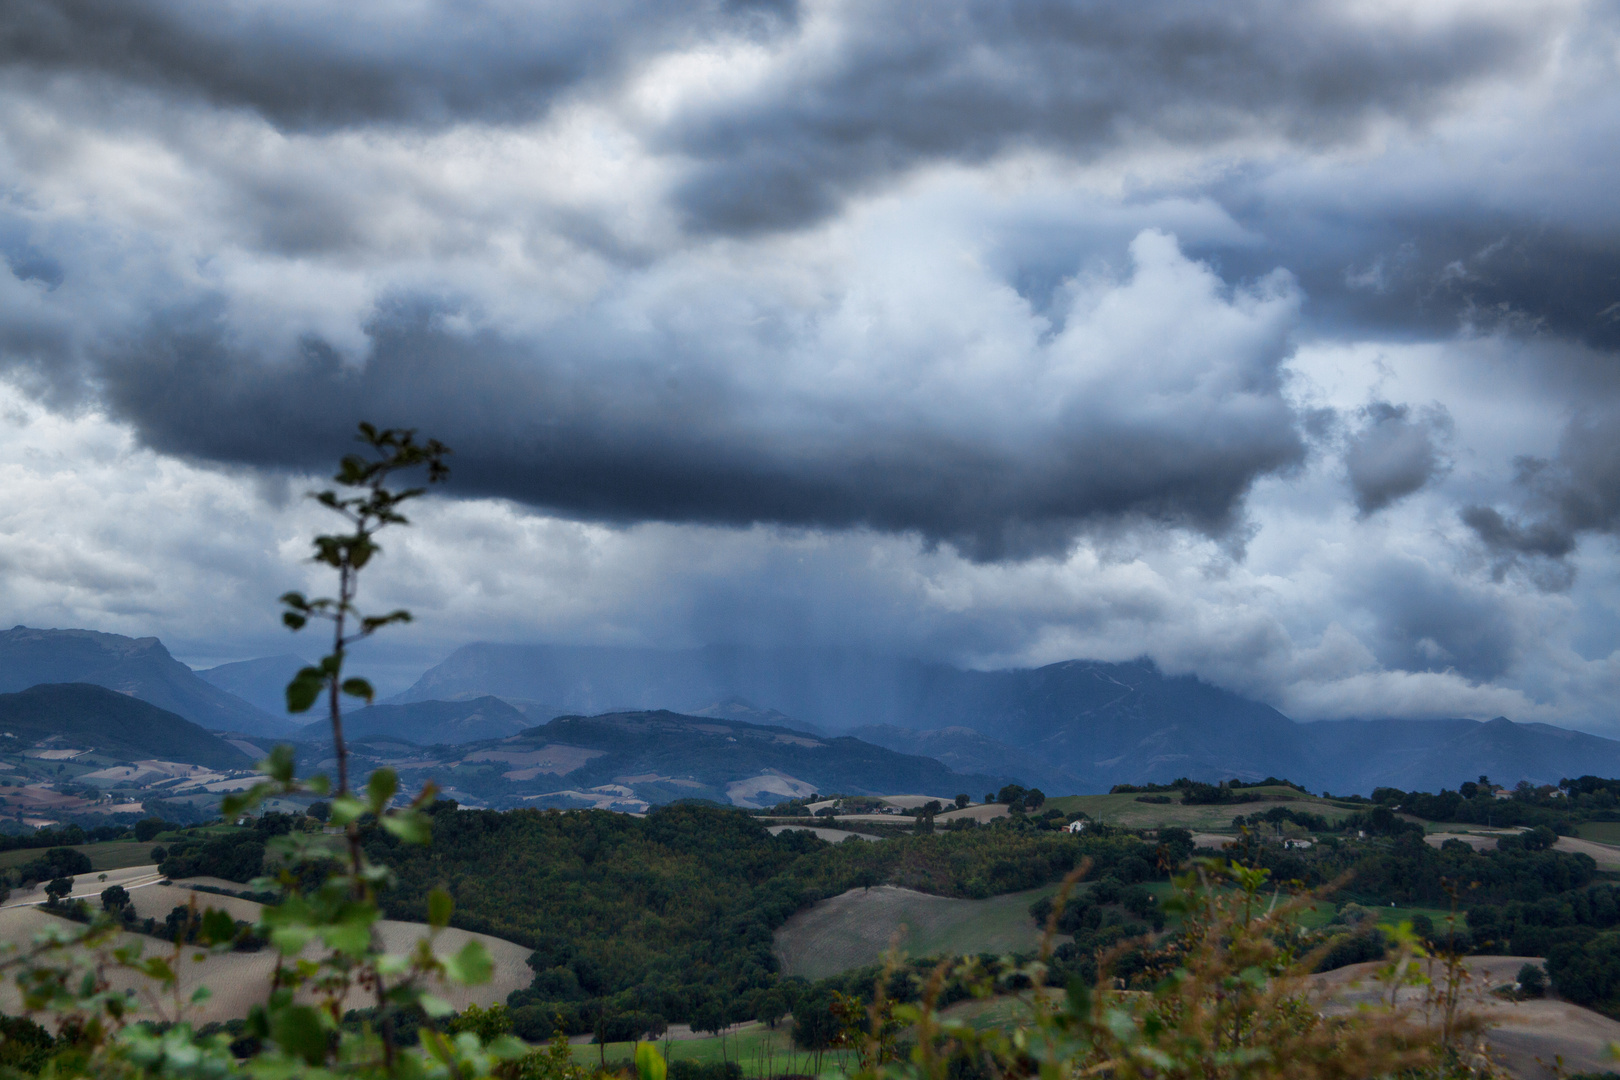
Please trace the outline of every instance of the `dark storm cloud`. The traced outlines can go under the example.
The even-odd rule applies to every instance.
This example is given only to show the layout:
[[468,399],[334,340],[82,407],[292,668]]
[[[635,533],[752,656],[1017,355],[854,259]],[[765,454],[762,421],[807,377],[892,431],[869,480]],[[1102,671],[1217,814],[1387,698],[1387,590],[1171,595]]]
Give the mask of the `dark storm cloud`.
[[[694,366],[675,374],[668,354],[609,366],[494,337],[451,335],[431,306],[402,305],[381,313],[371,327],[372,351],[363,367],[349,366],[317,341],[292,360],[271,365],[234,353],[208,309],[160,318],[145,338],[102,356],[100,382],[108,405],[157,450],[217,461],[276,467],[314,467],[345,446],[357,419],[419,428],[455,447],[456,493],[497,495],[585,518],[615,522],[657,520],[737,525],[758,522],[817,527],[866,526],[949,542],[974,558],[989,559],[1062,551],[1085,522],[1139,516],[1222,535],[1239,519],[1243,496],[1257,476],[1297,465],[1304,451],[1290,410],[1262,380],[1242,402],[1195,399],[1144,419],[1081,404],[1011,434],[968,412],[921,422],[842,415],[839,406],[796,418],[794,431],[756,421],[759,411],[782,404],[752,399],[727,376]],[[1281,340],[1254,363],[1261,372],[1285,354]]]
[[498,2],[398,4],[186,4],[153,0],[10,0],[0,7],[0,64],[37,71],[109,77],[203,98],[217,105],[253,109],[280,126],[315,128],[370,123],[438,124],[464,119],[504,122],[531,118],[557,94],[586,79],[612,76],[638,55],[714,33],[773,34],[797,19],[793,0],[677,0],[649,3],[632,0],[523,4]]
[[836,51],[801,59],[757,93],[676,118],[657,138],[697,162],[676,197],[696,229],[736,232],[799,226],[831,213],[848,194],[930,160],[982,161],[1012,146],[1047,146],[1087,156],[1141,137],[1196,147],[1252,133],[1323,145],[1357,134],[1368,119],[1379,115],[1422,116],[1438,105],[1448,91],[1482,75],[1498,73],[1538,53],[1545,41],[1524,19],[1481,14],[1428,24],[1384,23],[1343,16],[1335,4],[1269,0],[1145,5],[1047,0],[954,0],[922,7],[894,4],[852,5]]
[[1465,507],[1463,518],[1489,550],[1499,557],[1498,572],[1517,560],[1528,560],[1543,587],[1568,587],[1570,572],[1558,564],[1575,550],[1581,534],[1614,534],[1620,531],[1620,409],[1612,406],[1585,410],[1566,425],[1557,454],[1551,459],[1524,457],[1518,460],[1519,505],[1505,512],[1499,507],[1480,505]]
[[1242,222],[1268,241],[1245,248],[1192,243],[1189,251],[1215,260],[1226,274],[1239,277],[1283,264],[1296,274],[1310,297],[1313,322],[1324,330],[1353,336],[1371,331],[1441,338],[1465,328],[1472,332],[1552,336],[1604,350],[1620,350],[1620,229],[1598,220],[1579,227],[1548,223],[1543,209],[1531,205],[1518,214],[1479,207],[1469,192],[1451,192],[1423,214],[1409,208],[1395,214],[1373,204],[1326,212],[1305,206],[1247,205],[1249,194],[1229,187],[1223,200]]
[[1391,558],[1358,583],[1358,594],[1379,620],[1374,650],[1386,667],[1394,670],[1439,672],[1453,670],[1472,680],[1491,680],[1507,672],[1518,655],[1517,632],[1510,604],[1417,560]]
[[1437,443],[1451,431],[1450,417],[1439,407],[1415,416],[1409,406],[1375,401],[1361,410],[1360,424],[1350,437],[1343,458],[1359,512],[1365,517],[1414,492],[1443,470],[1444,466]]

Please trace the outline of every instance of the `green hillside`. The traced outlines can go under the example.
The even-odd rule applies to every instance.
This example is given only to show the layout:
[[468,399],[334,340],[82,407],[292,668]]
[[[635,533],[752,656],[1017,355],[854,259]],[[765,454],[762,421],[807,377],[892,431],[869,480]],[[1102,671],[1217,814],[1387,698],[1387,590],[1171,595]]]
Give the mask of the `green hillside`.
[[[1242,788],[1236,794],[1241,797],[1256,796],[1258,801],[1184,805],[1177,792],[1155,794],[1133,793],[1057,797],[1048,799],[1044,806],[1058,808],[1070,814],[1083,813],[1092,820],[1134,829],[1179,826],[1195,831],[1231,831],[1231,820],[1238,815],[1247,816],[1280,805],[1319,815],[1336,822],[1359,808],[1355,804],[1323,799],[1283,785]],[[1169,802],[1147,801],[1161,798],[1168,798]]]
[[61,747],[87,747],[128,760],[158,759],[225,769],[242,769],[252,765],[247,755],[201,727],[173,713],[104,687],[85,683],[43,684],[16,693],[0,694],[0,733],[11,736],[0,741],[10,753],[57,736]]
[[855,890],[822,901],[795,915],[774,934],[782,974],[816,979],[881,962],[893,941],[905,956],[917,958],[988,953],[996,955],[1035,950],[1043,931],[1028,911],[1035,900],[1057,892],[1057,884],[1039,888],[982,899],[958,899],[887,886]]

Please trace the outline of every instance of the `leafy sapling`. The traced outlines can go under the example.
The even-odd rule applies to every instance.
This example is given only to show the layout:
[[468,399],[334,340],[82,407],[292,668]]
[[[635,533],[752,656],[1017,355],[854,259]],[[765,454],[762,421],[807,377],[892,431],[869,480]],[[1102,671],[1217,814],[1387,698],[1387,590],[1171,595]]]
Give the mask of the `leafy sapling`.
[[316,500],[348,520],[350,532],[316,536],[314,560],[338,571],[338,595],[310,600],[298,591],[282,596],[284,625],[297,632],[312,618],[329,620],[333,631],[332,651],[316,665],[301,669],[285,690],[289,712],[307,712],[324,694],[328,701],[337,761],[339,797],[349,794],[347,754],[342,731],[341,694],[373,701],[375,692],[367,680],[357,677],[343,678],[343,666],[349,648],[389,624],[409,622],[412,616],[403,609],[380,615],[362,615],[355,605],[360,573],[381,550],[375,538],[383,528],[410,523],[398,508],[427,491],[420,487],[392,491],[386,486],[395,472],[425,468],[429,484],[445,481],[449,471],[443,460],[450,451],[435,439],[419,445],[410,430],[379,429],[362,422],[359,437],[374,451],[371,458],[352,454],[343,458],[334,482],[355,492],[344,496],[331,488],[312,495]]

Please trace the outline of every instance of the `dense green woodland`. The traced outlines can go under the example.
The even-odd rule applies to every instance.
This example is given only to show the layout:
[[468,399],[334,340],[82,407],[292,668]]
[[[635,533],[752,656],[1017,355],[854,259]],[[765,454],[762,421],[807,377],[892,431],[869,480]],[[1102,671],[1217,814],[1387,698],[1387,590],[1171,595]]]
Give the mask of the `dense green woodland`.
[[[1054,978],[1093,974],[1096,951],[1166,924],[1144,883],[1162,879],[1193,852],[1190,833],[1164,828],[1152,839],[1103,826],[1074,837],[1025,814],[979,828],[830,844],[800,830],[773,837],[757,818],[738,810],[697,803],[667,805],[642,818],[598,811],[478,811],[441,801],[433,810],[434,842],[428,849],[403,846],[381,829],[366,832],[370,857],[393,868],[397,879],[382,901],[390,917],[420,920],[431,888],[444,885],[457,900],[454,924],[531,946],[534,983],[510,1001],[523,1032],[544,1037],[560,1017],[565,1030],[633,1034],[669,1020],[714,1026],[808,1004],[807,988],[779,978],[772,935],[796,911],[852,888],[890,883],[945,896],[979,898],[1027,889],[1058,880],[1088,858],[1090,889],[1061,914],[1059,929],[1075,936],[1056,955]],[[1240,860],[1270,869],[1273,881],[1315,887],[1346,880],[1337,898],[1372,907],[1394,904],[1458,910],[1451,943],[1466,950],[1549,956],[1551,975],[1594,1004],[1620,999],[1620,960],[1611,984],[1602,973],[1579,975],[1560,947],[1595,944],[1620,956],[1620,886],[1603,879],[1591,857],[1550,850],[1557,834],[1544,825],[1482,853],[1454,840],[1439,850],[1424,842],[1421,828],[1385,801],[1350,817],[1347,831],[1325,835],[1307,852],[1260,840],[1269,828],[1310,815],[1281,805],[1251,814]],[[224,834],[193,831],[170,842],[162,869],[176,876],[211,874],[246,883],[257,874],[270,837],[313,822],[267,813],[250,827]],[[1327,967],[1374,958],[1383,944],[1373,922],[1329,927]]]
[[[1054,957],[1053,979],[1094,975],[1096,952],[1138,935],[1166,930],[1166,918],[1146,886],[1192,855],[1191,834],[1168,827],[1149,837],[1097,825],[1079,837],[1053,830],[1044,818],[1018,814],[984,827],[830,844],[800,830],[772,837],[759,819],[739,810],[698,803],[671,804],[640,818],[600,811],[478,811],[441,801],[432,810],[434,841],[429,848],[404,847],[381,829],[366,830],[367,852],[397,875],[382,899],[388,916],[420,921],[432,888],[445,886],[456,899],[455,925],[513,940],[533,949],[534,982],[510,1000],[522,1033],[543,1038],[559,1019],[566,1030],[626,1038],[676,1020],[710,1028],[741,1019],[811,1011],[829,1001],[830,988],[779,977],[772,935],[796,911],[852,888],[889,883],[949,897],[979,898],[1027,889],[1058,880],[1090,858],[1089,888],[1059,915],[1058,928],[1074,937]],[[1528,790],[1501,801],[1476,784],[1436,795],[1385,790],[1337,825],[1285,804],[1235,807],[1245,838],[1238,860],[1269,869],[1273,881],[1313,888],[1344,881],[1335,900],[1352,901],[1371,912],[1390,904],[1455,910],[1460,918],[1450,931],[1427,922],[1418,929],[1465,951],[1545,956],[1556,988],[1576,1001],[1620,1012],[1620,881],[1602,874],[1589,856],[1554,851],[1557,836],[1584,819],[1607,816],[1620,783],[1581,778],[1562,799]],[[269,841],[279,833],[320,827],[312,819],[266,813],[242,829],[163,832],[163,872],[179,877],[208,874],[246,883],[261,873]],[[1535,827],[1484,853],[1452,840],[1438,850],[1425,842],[1417,811],[1459,820],[1516,818]],[[1324,968],[1377,957],[1385,941],[1374,919],[1344,917],[1319,934]],[[1309,850],[1289,850],[1264,838],[1291,823],[1315,831],[1319,842]],[[31,870],[36,878],[74,852],[59,850],[64,832]],[[135,835],[147,839],[166,823],[142,822]],[[1200,785],[1183,784],[1182,796],[1213,798]],[[1052,913],[1049,901],[1031,912],[1042,921]]]
[[644,819],[603,812],[489,811],[440,810],[435,815],[435,840],[430,850],[404,848],[383,833],[370,836],[374,857],[394,867],[399,881],[384,900],[390,916],[419,919],[429,888],[444,884],[458,901],[455,924],[534,947],[535,986],[512,1002],[532,1019],[561,1013],[568,1028],[590,1030],[602,1014],[640,1014],[696,1023],[719,1014],[731,1020],[756,1016],[762,995],[777,983],[772,932],[802,907],[855,887],[889,883],[955,897],[982,897],[1030,888],[1062,877],[1088,856],[1101,868],[1132,860],[1144,873],[1154,873],[1154,846],[1131,836],[1077,838],[1032,827],[994,828],[831,845],[799,830],[772,837],[757,819],[738,811],[691,803],[657,808]]

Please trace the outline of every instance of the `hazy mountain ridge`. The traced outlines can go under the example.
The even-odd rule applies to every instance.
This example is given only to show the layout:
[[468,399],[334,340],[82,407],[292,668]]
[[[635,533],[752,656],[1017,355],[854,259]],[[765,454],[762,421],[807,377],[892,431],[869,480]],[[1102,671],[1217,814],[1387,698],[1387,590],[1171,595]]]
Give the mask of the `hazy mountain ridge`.
[[132,761],[152,759],[200,765],[221,769],[247,769],[255,760],[245,752],[182,717],[125,694],[92,683],[41,684],[19,692],[0,694],[0,729],[25,744],[54,739],[62,747],[92,748]]
[[[419,745],[450,745],[500,739],[520,733],[533,727],[533,720],[501,699],[488,695],[472,699],[373,706],[346,713],[343,722],[346,736],[352,739],[397,738]],[[323,725],[308,732],[307,736],[318,738],[329,737]]]
[[[770,805],[789,797],[821,791],[854,794],[931,794],[946,800],[963,791],[976,797],[1013,779],[1009,776],[958,774],[934,759],[899,753],[848,736],[818,737],[795,728],[658,710],[561,717],[504,738],[406,749],[396,735],[356,736],[349,748],[364,768],[387,761],[409,787],[434,778],[449,797],[467,804],[496,807],[593,805],[604,809],[641,810],[655,804],[694,798],[746,806]],[[309,768],[327,767],[328,748],[313,741],[299,748]]]
[[90,683],[132,696],[213,731],[233,731],[249,735],[276,737],[295,737],[298,728],[201,679],[191,669],[173,658],[157,637],[135,638],[84,630],[37,629],[19,626],[0,633],[0,692],[21,691],[40,684]]
[[211,668],[196,670],[195,674],[204,681],[245,701],[272,716],[300,725],[309,721],[311,714],[289,714],[286,709],[285,688],[298,671],[311,664],[295,654],[282,655],[224,664]]
[[459,649],[401,696],[475,691],[558,702],[639,698],[678,710],[695,709],[716,698],[743,698],[755,708],[774,709],[832,733],[854,734],[894,750],[932,755],[958,769],[1008,773],[1058,790],[1105,791],[1114,784],[1165,781],[1184,775],[1208,779],[1287,776],[1316,790],[1364,793],[1379,785],[1436,790],[1483,773],[1500,782],[1548,782],[1589,773],[1620,776],[1620,742],[1541,724],[1465,720],[1361,720],[1297,723],[1271,707],[1188,676],[1166,676],[1148,659],[1122,663],[1074,660],[1032,669],[981,672],[867,654],[748,649],[732,646],[670,651],[569,646],[474,644]]
[[[1508,784],[1524,779],[1539,783],[1590,773],[1620,776],[1620,742],[1546,725],[1474,720],[1361,720],[1297,723],[1276,710],[1188,676],[1166,676],[1151,662],[1068,661],[1039,668],[983,672],[865,654],[718,647],[676,651],[556,646],[472,645],[458,650],[389,703],[349,713],[352,738],[395,739],[419,745],[465,745],[530,733],[538,720],[670,711],[689,720],[795,732],[822,743],[854,735],[874,750],[931,762],[947,774],[1014,779],[1056,792],[1100,792],[1118,783],[1162,782],[1183,775],[1206,779],[1287,776],[1317,791],[1366,792],[1379,785],[1436,790],[1483,773]],[[157,639],[18,627],[0,634],[0,692],[47,683],[85,682],[135,697],[205,727],[273,738],[324,739],[325,725],[303,728],[262,711],[175,661]],[[264,698],[301,660],[283,655],[213,668],[201,674]],[[894,791],[915,786],[879,784],[869,773],[840,773],[853,788]],[[906,776],[926,775],[890,760]],[[633,698],[655,707],[623,708]],[[761,760],[760,769],[787,768]]]
[[649,773],[688,778],[717,787],[769,772],[783,773],[812,785],[816,791],[858,794],[928,793],[948,798],[964,790],[978,797],[985,788],[1007,782],[1008,776],[958,773],[932,758],[901,753],[849,736],[817,738],[791,728],[684,715],[661,710],[617,713],[591,717],[561,717],[524,734],[564,744],[607,751],[607,755],[584,766],[581,777],[607,783],[613,776]]

